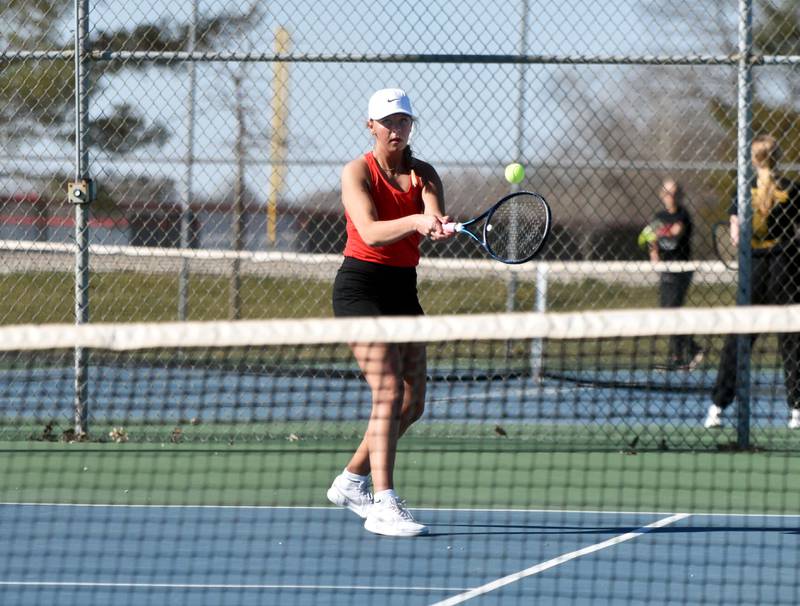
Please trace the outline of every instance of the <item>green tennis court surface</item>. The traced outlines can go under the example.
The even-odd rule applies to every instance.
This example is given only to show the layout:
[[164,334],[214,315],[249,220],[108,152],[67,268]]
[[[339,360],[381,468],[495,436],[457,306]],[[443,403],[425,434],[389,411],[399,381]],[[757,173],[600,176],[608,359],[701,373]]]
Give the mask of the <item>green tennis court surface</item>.
[[[415,507],[474,507],[700,511],[726,513],[746,512],[764,514],[800,511],[800,458],[783,453],[589,451],[585,452],[535,452],[498,441],[496,450],[486,441],[480,448],[427,439],[408,439],[403,442],[398,460],[398,486],[403,486],[403,495]],[[343,466],[356,443],[322,441],[294,446],[160,445],[108,444],[100,446],[3,443],[5,470],[0,499],[5,502],[148,504],[314,506],[326,504],[324,493],[333,478]]]

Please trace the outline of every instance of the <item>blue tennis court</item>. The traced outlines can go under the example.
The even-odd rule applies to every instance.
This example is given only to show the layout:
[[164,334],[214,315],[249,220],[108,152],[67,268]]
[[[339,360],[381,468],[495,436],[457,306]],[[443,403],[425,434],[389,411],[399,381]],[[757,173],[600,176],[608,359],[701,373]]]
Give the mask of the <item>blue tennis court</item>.
[[580,604],[625,604],[726,603],[797,604],[799,590],[794,580],[800,561],[800,516],[723,515],[662,513],[423,509],[414,513],[431,527],[431,536],[414,539],[388,539],[365,533],[355,515],[333,508],[103,506],[3,504],[0,508],[0,528],[6,547],[0,582],[0,604],[119,604],[342,604],[376,602],[386,604],[531,603],[552,598],[553,602]]
[[[355,377],[281,376],[238,370],[175,368],[141,368],[98,365],[90,368],[88,389],[93,399],[90,413],[96,421],[165,422],[194,418],[220,422],[357,421],[368,419],[371,395],[365,381]],[[698,425],[702,419],[717,370],[706,369],[695,372],[669,372],[625,369],[575,373],[537,378],[529,376],[476,380],[453,378],[429,382],[425,421],[528,422],[631,424],[637,422],[673,425],[678,421]],[[0,371],[0,418],[23,420],[34,418],[68,418],[73,414],[71,397],[74,379],[71,366],[54,368]],[[762,370],[753,376],[751,418],[753,425],[764,427],[784,425],[787,413],[786,394],[778,369]]]

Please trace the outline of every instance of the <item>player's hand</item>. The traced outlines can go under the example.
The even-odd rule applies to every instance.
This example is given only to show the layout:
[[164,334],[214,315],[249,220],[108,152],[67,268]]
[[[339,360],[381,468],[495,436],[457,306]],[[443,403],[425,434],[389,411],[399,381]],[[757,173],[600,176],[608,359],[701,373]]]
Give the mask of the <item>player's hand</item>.
[[437,221],[433,229],[426,237],[433,241],[447,240],[454,236],[455,232],[444,230],[444,224],[449,222],[449,216],[443,216],[441,217],[432,217]]
[[442,222],[439,218],[432,215],[423,215],[417,215],[416,228],[417,232],[427,238],[434,240],[443,239],[446,235],[442,226]]
[[439,225],[439,230],[431,239],[436,241],[447,240],[455,236],[456,232],[453,230],[445,230],[444,225],[451,222],[450,216],[444,215],[446,216],[438,217]]

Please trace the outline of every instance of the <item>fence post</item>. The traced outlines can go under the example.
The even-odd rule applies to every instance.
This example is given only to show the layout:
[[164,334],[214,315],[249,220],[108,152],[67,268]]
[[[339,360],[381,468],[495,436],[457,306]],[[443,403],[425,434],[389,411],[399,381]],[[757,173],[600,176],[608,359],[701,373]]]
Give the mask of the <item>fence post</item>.
[[[738,258],[739,262],[737,305],[748,306],[751,301],[751,245],[752,223],[751,192],[751,167],[750,150],[752,139],[752,103],[753,91],[752,68],[752,0],[739,0],[739,41],[738,74],[737,183],[737,211],[740,225]],[[751,353],[752,345],[750,335],[743,334],[737,337],[737,378],[736,389],[737,411],[737,444],[740,449],[747,449],[750,444]]]
[[[90,183],[87,133],[88,121],[88,74],[89,70],[88,47],[89,17],[89,0],[75,0],[75,51],[74,55],[75,115],[75,183],[84,182]],[[89,230],[88,226],[89,206],[92,196],[91,187],[87,187],[83,196],[75,196],[70,192],[70,201],[75,202],[75,225],[76,254],[75,265],[75,323],[79,325],[89,322]],[[89,430],[88,417],[89,412],[88,397],[88,353],[83,347],[76,347],[74,351],[74,386],[75,390],[74,411],[74,430],[76,439],[86,436]]]

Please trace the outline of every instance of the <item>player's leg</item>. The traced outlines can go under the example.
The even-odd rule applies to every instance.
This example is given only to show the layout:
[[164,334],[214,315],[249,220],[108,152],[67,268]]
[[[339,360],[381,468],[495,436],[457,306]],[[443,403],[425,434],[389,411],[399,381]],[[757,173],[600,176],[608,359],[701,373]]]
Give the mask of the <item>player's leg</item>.
[[[776,304],[787,305],[800,303],[800,258],[800,251],[795,247],[788,247],[772,256],[771,262],[771,281],[770,285],[771,301]],[[778,333],[779,349],[782,361],[787,398],[790,413],[788,425],[789,429],[800,429],[800,333]]]
[[401,350],[403,365],[403,379],[404,385],[402,407],[401,405],[399,435],[402,436],[410,426],[418,420],[423,415],[425,404],[427,373],[426,348],[424,344],[411,343],[402,345]]
[[[424,346],[414,344],[410,345],[393,346],[392,351],[398,353],[399,367],[392,364],[391,369],[401,371],[391,376],[398,382],[381,386],[386,389],[385,394],[376,396],[366,438],[374,485],[374,501],[368,512],[364,525],[365,529],[376,534],[392,536],[416,536],[429,533],[427,527],[415,520],[394,488],[393,470],[398,437],[422,415],[425,392],[425,379]],[[384,417],[388,414],[392,414],[392,423],[386,425]],[[379,449],[385,449],[385,456]]]
[[403,395],[403,383],[400,377],[400,359],[397,344],[352,344],[354,355],[371,390],[372,398],[372,408],[369,422],[363,438],[344,470],[334,481],[327,494],[330,501],[353,511],[362,518],[366,517],[373,498],[369,490],[371,473],[374,491],[386,490],[393,487],[393,472],[396,444],[399,433],[399,413]]
[[393,487],[393,471],[397,439],[399,434],[399,418],[400,408],[403,397],[403,383],[400,377],[400,364],[399,347],[395,344],[362,344],[353,346],[353,350],[372,393],[372,409],[365,437],[367,445],[369,466],[373,480],[374,491],[386,490]]
[[[659,279],[660,284],[659,291],[659,303],[661,308],[674,308],[680,306],[680,285],[677,278],[677,274],[670,272],[661,272]],[[677,335],[671,335],[668,340],[668,347],[667,368],[672,369],[680,367],[683,362],[681,354],[682,353],[684,337]]]
[[785,384],[787,395],[787,402],[790,409],[789,428],[794,429],[800,429],[800,333],[780,333],[778,336],[780,353],[782,358]]

